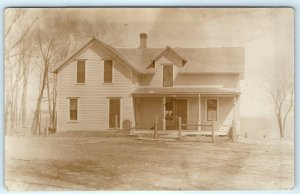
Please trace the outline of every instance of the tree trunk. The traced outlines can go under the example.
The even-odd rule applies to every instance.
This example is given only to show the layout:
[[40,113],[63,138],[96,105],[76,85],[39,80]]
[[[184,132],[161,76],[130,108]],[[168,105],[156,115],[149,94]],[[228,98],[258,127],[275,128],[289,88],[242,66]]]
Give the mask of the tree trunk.
[[[46,79],[47,83],[47,89],[48,103],[48,109],[50,121],[53,121],[52,120],[52,116],[53,118],[51,104],[51,99],[49,85],[49,74],[47,77],[47,81]],[[50,122],[50,128],[52,128],[52,123]]]
[[283,127],[280,127],[280,137],[283,138],[285,137],[285,131]]
[[33,134],[37,134],[38,133],[37,129],[38,130],[40,122],[40,118],[41,104],[44,91],[46,84],[47,77],[48,75],[48,66],[47,62],[46,62],[44,71],[43,76],[41,89],[39,95],[37,102],[36,107],[32,124],[31,129]]
[[56,106],[57,90],[57,78],[56,74],[54,74],[53,79],[54,79],[53,88],[53,104],[52,108],[53,106],[52,112],[53,110],[52,115],[52,120],[50,121],[51,123],[51,125],[55,130],[57,126],[56,124],[58,123],[56,123],[57,119],[56,120],[57,116],[56,111]]
[[25,65],[24,63],[23,76],[23,90],[21,104],[21,119],[22,127],[24,127],[26,126],[27,114],[27,94],[28,80],[29,72],[29,68],[30,58]]
[[285,130],[285,129],[282,123],[282,118],[281,113],[279,113],[275,116],[277,116],[278,128],[279,126],[280,133],[280,137],[283,138],[285,137],[285,132],[284,134]]

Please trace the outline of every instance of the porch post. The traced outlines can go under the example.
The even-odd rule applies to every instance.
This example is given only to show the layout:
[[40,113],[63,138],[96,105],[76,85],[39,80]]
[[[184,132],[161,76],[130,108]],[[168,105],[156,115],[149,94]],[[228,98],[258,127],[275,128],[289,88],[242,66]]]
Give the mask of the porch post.
[[198,125],[201,125],[201,96],[199,93],[198,98],[198,120],[197,125],[198,123],[197,130],[200,131],[201,131],[201,126]]
[[131,117],[131,126],[132,128],[136,128],[136,98],[134,97],[132,97],[132,101],[133,105]]
[[166,97],[163,97],[163,130],[166,130],[166,119],[165,117],[166,113]]
[[233,142],[236,142],[236,100],[237,102],[236,97],[235,95],[233,99],[234,101],[234,119],[232,124],[233,124],[232,139]]

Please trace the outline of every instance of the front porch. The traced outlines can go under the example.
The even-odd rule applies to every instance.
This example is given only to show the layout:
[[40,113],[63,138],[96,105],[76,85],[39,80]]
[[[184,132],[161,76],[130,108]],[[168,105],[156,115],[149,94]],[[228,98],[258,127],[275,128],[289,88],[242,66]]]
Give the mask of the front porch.
[[157,116],[157,126],[158,130],[178,130],[178,122],[176,118],[181,117],[182,127],[183,132],[194,131],[199,131],[199,134],[205,134],[206,132],[211,133],[213,122],[215,127],[216,132],[221,131],[220,133],[234,122],[239,123],[239,111],[237,110],[239,94],[238,92],[223,90],[213,90],[210,88],[202,89],[204,88],[198,88],[198,93],[195,89],[185,88],[170,88],[154,89],[152,90],[144,88],[141,90],[137,90],[133,95],[135,119],[136,129],[143,130],[154,130],[156,119]]

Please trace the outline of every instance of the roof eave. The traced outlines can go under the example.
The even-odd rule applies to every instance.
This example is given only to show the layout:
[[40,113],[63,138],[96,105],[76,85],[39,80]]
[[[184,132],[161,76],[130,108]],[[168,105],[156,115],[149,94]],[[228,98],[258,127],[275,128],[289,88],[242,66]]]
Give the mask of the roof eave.
[[213,71],[209,72],[196,72],[198,71],[191,72],[187,71],[189,72],[185,71],[178,71],[179,74],[201,74],[214,75],[212,74],[219,75],[223,75],[221,74],[226,75],[240,75],[245,73],[242,72],[211,72]]

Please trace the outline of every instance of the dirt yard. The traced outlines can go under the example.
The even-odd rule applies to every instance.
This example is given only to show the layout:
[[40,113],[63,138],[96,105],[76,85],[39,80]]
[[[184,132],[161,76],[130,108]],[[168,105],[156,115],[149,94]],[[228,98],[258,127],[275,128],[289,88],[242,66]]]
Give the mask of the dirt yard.
[[120,136],[115,138],[112,134],[104,133],[69,133],[65,134],[58,134],[48,137],[5,137],[5,183],[8,190],[217,190],[240,189],[285,189],[292,188],[294,184],[294,146],[292,142],[287,140],[270,140],[264,143],[246,141],[237,143],[225,142],[213,143],[196,141],[192,138],[185,138],[183,142],[173,141],[155,141],[138,140],[134,137]]

